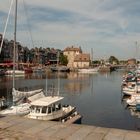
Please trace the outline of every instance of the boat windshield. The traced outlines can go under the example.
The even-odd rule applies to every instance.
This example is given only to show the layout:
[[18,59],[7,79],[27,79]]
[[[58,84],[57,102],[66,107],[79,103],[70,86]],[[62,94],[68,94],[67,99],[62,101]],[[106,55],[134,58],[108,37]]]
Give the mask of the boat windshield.
[[44,107],[38,106],[32,106],[30,107],[31,111],[29,112],[34,113],[38,113],[49,114],[56,111],[60,110],[62,106],[61,105],[60,103],[56,104],[52,104],[48,106],[42,106]]

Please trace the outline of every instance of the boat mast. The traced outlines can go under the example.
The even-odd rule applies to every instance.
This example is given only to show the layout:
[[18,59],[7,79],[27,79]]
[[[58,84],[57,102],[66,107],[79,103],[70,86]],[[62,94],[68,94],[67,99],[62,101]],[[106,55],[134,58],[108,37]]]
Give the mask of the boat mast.
[[57,72],[58,76],[57,74],[58,78],[57,76],[58,80],[58,88],[57,95],[59,96],[60,89],[60,85],[59,72],[59,55],[60,55],[58,50],[57,55],[57,62],[58,74]]
[[13,0],[11,2],[10,8],[8,13],[8,17],[7,18],[5,27],[3,32],[2,39],[0,47],[0,55],[2,50],[4,40],[7,27],[9,19],[9,18],[11,11],[13,3]]
[[93,48],[91,48],[91,57],[90,64],[92,67],[93,57]]
[[47,82],[48,84],[47,79],[47,75],[46,77],[46,96],[48,93],[47,84],[48,86]]
[[135,56],[136,62],[136,68],[138,65],[137,66],[138,58],[138,44],[136,40],[135,44],[136,46],[136,52]]
[[17,0],[15,0],[15,17],[14,30],[14,41],[13,54],[13,90],[15,87],[15,66],[16,60],[15,59],[17,58],[15,58],[16,44],[16,38],[17,24]]

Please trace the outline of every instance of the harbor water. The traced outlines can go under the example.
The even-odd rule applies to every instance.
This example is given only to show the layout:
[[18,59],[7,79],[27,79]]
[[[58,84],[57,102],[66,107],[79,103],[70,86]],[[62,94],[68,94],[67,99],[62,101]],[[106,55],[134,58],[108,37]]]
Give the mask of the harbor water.
[[[22,90],[26,91],[26,90],[42,88],[48,92],[58,90],[60,95],[65,97],[63,103],[72,105],[77,107],[78,112],[83,116],[82,120],[82,124],[94,125],[97,126],[113,128],[118,128],[130,130],[140,130],[140,112],[136,112],[134,108],[127,107],[122,93],[121,92],[121,86],[123,71],[114,71],[116,72],[107,73],[85,74],[75,72],[69,73],[59,73],[59,77],[57,73],[49,72],[45,74],[37,74],[27,75],[23,77],[16,77],[16,88]],[[12,77],[8,77],[4,76],[5,77],[0,77],[0,95],[5,97],[8,105],[12,104],[12,97],[11,93],[12,85]]]

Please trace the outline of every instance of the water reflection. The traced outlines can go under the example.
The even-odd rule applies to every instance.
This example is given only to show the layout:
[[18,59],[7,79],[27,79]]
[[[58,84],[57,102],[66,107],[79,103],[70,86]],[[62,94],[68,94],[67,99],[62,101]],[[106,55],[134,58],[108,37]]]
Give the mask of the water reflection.
[[[30,74],[20,77],[15,77],[15,88],[21,91],[26,91],[42,88],[45,90],[52,90],[56,91],[58,90],[58,86],[60,86],[59,88],[60,90],[60,94],[66,95],[67,93],[74,94],[80,94],[82,91],[87,89],[90,85],[90,75],[85,74],[73,73],[75,72],[67,73],[60,73],[58,74],[57,72],[51,73],[53,72],[49,72],[45,74],[37,73]],[[12,98],[12,80],[13,80],[11,76],[0,77],[1,85],[0,90],[1,94],[0,97],[4,96],[6,98],[7,102],[11,102]],[[58,77],[60,80],[60,84],[58,85]]]
[[[131,97],[128,95],[123,95],[122,98],[122,102],[125,103],[127,102],[125,101]],[[123,93],[122,92],[122,94],[123,94]]]
[[[53,89],[58,90],[58,76],[60,79],[60,83],[59,87],[60,91],[60,95],[62,95],[66,98],[63,99],[64,104],[69,104],[73,106],[76,106],[78,111],[83,117],[82,123],[84,124],[100,126],[107,127],[121,128],[134,130],[138,130],[140,125],[140,123],[139,118],[133,117],[132,116],[130,112],[130,109],[127,108],[125,101],[127,98],[126,96],[122,96],[121,91],[122,72],[103,73],[93,74],[70,73],[57,73],[58,72],[54,73],[49,72],[45,74],[37,74],[27,75],[24,77],[17,77],[15,82],[16,84],[16,88],[19,89],[23,90],[43,88],[45,90],[49,90]],[[1,95],[6,95],[4,96],[8,98],[6,99],[10,99],[12,98],[11,93],[12,83],[12,79],[7,77],[1,77],[0,80],[1,85],[0,87],[0,91]],[[133,111],[135,111],[134,108]]]
[[73,94],[77,93],[81,93],[82,91],[87,89],[87,87],[88,89],[90,85],[89,76],[90,75],[85,75],[77,73],[71,73],[70,75],[69,73],[67,78],[70,80],[66,82],[64,86],[64,90],[66,90]]
[[136,106],[127,106],[126,109],[128,109],[130,112],[131,116],[133,116],[137,118],[140,118],[140,110],[139,112],[136,108]]
[[130,98],[130,96],[124,95],[122,98],[122,104],[124,107],[124,109],[128,110],[130,112],[131,116],[133,116],[137,118],[140,118],[140,111],[138,110],[137,110],[136,106],[131,106],[126,103],[126,100]]

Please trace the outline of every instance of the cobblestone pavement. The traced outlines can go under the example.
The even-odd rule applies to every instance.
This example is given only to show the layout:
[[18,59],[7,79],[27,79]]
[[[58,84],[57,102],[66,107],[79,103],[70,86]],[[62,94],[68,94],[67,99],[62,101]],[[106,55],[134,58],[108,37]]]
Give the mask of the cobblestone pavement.
[[91,126],[86,125],[66,124],[58,122],[44,121],[35,120],[24,118],[25,117],[10,116],[2,117],[1,115],[0,120],[0,140],[140,140],[140,132],[124,130],[111,128],[107,128]]

